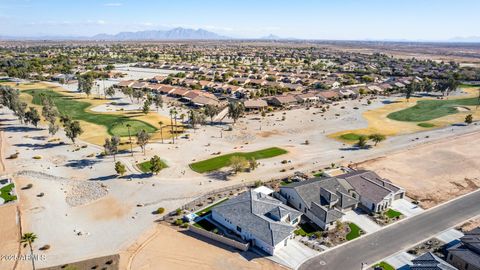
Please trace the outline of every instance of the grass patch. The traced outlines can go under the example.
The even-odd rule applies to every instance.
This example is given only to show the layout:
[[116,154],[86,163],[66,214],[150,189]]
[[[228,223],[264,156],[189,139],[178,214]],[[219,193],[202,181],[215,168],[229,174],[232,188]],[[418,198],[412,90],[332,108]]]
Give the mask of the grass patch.
[[142,121],[131,119],[127,116],[110,114],[104,114],[88,112],[87,109],[91,104],[84,101],[79,101],[74,97],[66,96],[49,89],[33,89],[23,91],[32,96],[32,103],[38,105],[42,105],[40,95],[43,94],[52,98],[61,114],[69,115],[75,120],[81,120],[95,124],[101,125],[106,127],[109,134],[123,137],[128,136],[128,130],[126,126],[127,124],[131,125],[130,131],[133,136],[135,134],[143,129],[150,133],[154,132],[157,130],[154,126]]
[[250,159],[254,158],[256,160],[274,157],[280,155],[288,153],[283,149],[275,147],[271,147],[273,148],[269,148],[253,152],[237,152],[229,154],[219,156],[209,159],[197,162],[190,164],[190,168],[196,172],[201,173],[207,172],[214,171],[219,169],[230,165],[230,159],[234,156],[241,156],[247,158],[245,159]]
[[459,88],[473,88],[480,87],[480,84],[461,84],[460,83]]
[[302,223],[304,224],[299,224],[299,228],[298,229],[294,231],[295,235],[306,236],[310,237],[311,236],[317,232],[317,231],[314,227],[307,223]]
[[348,141],[358,141],[359,139],[362,135],[360,134],[350,133],[346,133],[348,134],[343,134],[339,136],[340,139]]
[[224,198],[217,202],[204,209],[199,211],[195,213],[196,215],[202,217],[207,215],[210,214],[212,208],[228,200],[228,198]]
[[13,189],[14,188],[14,184],[12,183],[5,186],[0,189],[0,196],[4,201],[4,203],[17,200],[17,196],[13,195],[14,196],[10,195],[10,193]]
[[394,267],[387,263],[382,261],[382,262],[379,263],[373,266],[375,267],[372,268],[376,268],[379,267],[384,270],[397,270]]
[[417,126],[425,128],[430,128],[435,127],[435,125],[431,123],[425,122],[421,122],[423,123],[418,123]]
[[385,213],[388,218],[396,218],[401,216],[403,214],[400,212],[396,211],[392,209],[387,209],[389,210]]
[[209,231],[212,231],[216,229],[216,226],[204,218],[199,221],[193,224],[193,226]]
[[[137,166],[143,173],[150,173],[151,171],[151,166],[152,166],[150,161],[144,161],[146,162],[138,163]],[[162,160],[161,159],[162,169],[163,169],[168,167],[166,163]]]
[[358,238],[361,234],[361,230],[357,225],[353,223],[349,223],[348,225],[350,229],[350,232],[346,235],[346,239],[349,241]]
[[448,115],[458,113],[458,110],[454,107],[461,106],[475,106],[480,104],[478,98],[468,98],[464,99],[438,100],[422,100],[418,101],[416,105],[412,107],[395,112],[391,113],[387,116],[390,119],[399,121],[412,122],[430,121],[431,120]]

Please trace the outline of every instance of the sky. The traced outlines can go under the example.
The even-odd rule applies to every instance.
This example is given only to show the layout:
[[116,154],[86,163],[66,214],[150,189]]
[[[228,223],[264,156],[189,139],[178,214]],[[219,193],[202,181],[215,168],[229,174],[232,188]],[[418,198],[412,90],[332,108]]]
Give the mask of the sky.
[[439,41],[459,37],[480,37],[480,0],[289,0],[156,0],[0,0],[0,36],[90,36],[101,33],[113,34],[124,31],[165,30],[177,27],[192,28],[196,29],[200,28],[234,38],[256,38],[272,34],[286,38],[352,40],[404,40]]

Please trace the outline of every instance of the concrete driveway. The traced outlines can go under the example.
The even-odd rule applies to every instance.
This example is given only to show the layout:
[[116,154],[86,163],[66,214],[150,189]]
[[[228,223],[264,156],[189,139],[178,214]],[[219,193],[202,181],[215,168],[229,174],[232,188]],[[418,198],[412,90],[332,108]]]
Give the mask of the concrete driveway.
[[287,246],[282,248],[275,252],[275,253],[270,259],[276,262],[289,267],[295,270],[300,264],[308,259],[314,257],[320,253],[306,246],[295,239],[289,239]]
[[366,213],[361,211],[356,210],[352,210],[345,213],[345,214],[342,218],[343,221],[352,222],[359,226],[362,230],[368,234],[369,233],[375,232],[381,229],[382,227],[370,219]]
[[423,212],[425,210],[423,209],[417,205],[416,205],[405,199],[399,199],[394,201],[393,200],[391,208],[400,212],[406,217],[411,217],[419,214]]

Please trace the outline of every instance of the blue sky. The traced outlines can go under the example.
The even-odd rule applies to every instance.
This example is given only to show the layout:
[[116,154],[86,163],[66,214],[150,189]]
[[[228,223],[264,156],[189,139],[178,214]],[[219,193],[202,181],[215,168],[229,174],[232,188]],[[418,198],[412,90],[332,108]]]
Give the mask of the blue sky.
[[158,29],[163,30],[176,27],[201,28],[232,37],[249,37],[253,38],[273,34],[283,37],[290,37],[312,39],[339,39],[354,40],[375,39],[442,40],[458,37],[480,36],[480,17],[477,13],[480,9],[480,1],[476,0],[307,0],[236,0],[171,0],[167,1],[159,0],[110,0],[0,0],[0,35],[29,36],[44,35],[79,36],[120,32]]

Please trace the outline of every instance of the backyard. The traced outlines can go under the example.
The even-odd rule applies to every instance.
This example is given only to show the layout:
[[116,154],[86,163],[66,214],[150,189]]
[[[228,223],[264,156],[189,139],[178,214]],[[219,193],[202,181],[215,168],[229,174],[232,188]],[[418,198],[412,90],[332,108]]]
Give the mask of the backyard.
[[465,98],[463,99],[439,100],[421,100],[417,102],[417,104],[412,107],[395,112],[391,113],[387,116],[390,119],[400,121],[413,122],[428,121],[445,116],[458,113],[460,110],[464,110],[468,111],[471,109],[462,106],[473,106],[480,105],[479,98]]
[[374,266],[373,268],[375,269],[390,270],[395,270],[395,268],[389,264],[385,262],[384,263],[383,261],[375,265]]
[[232,157],[237,156],[243,157],[247,159],[247,160],[254,159],[256,160],[269,158],[285,154],[288,152],[283,149],[275,147],[271,147],[273,148],[269,148],[257,151],[251,152],[237,152],[219,156],[209,159],[197,162],[190,164],[190,168],[194,171],[199,173],[203,173],[217,170],[230,165],[230,161]]
[[70,116],[75,120],[81,120],[106,127],[109,134],[124,137],[130,135],[126,124],[130,124],[130,134],[134,135],[135,134],[143,129],[150,133],[155,132],[157,128],[145,122],[133,119],[129,116],[103,113],[92,113],[86,109],[92,105],[88,102],[76,100],[77,98],[61,94],[49,89],[30,89],[23,91],[32,96],[32,103],[36,105],[42,105],[41,98],[41,94],[52,98],[60,114]]
[[208,207],[201,210],[195,213],[198,216],[202,217],[208,215],[211,211],[212,208],[228,200],[228,198],[225,198],[213,204]]

